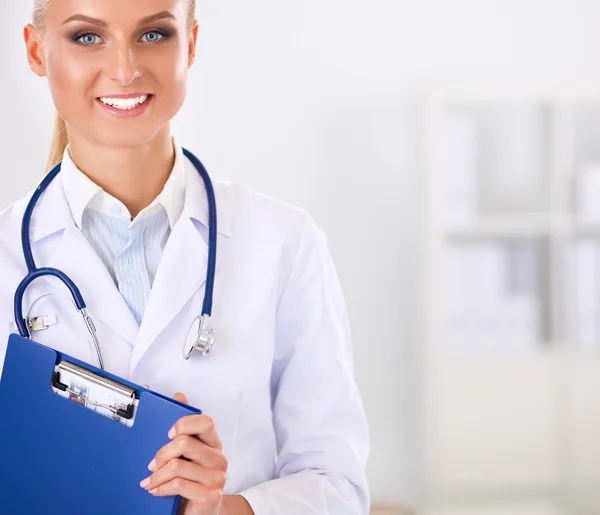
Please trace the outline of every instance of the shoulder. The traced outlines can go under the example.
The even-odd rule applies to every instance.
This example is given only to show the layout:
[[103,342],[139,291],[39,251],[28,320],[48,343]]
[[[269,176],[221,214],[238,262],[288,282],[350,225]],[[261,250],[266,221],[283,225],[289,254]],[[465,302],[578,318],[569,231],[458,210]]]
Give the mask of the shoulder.
[[225,196],[229,208],[240,212],[240,214],[263,217],[282,217],[284,221],[294,220],[306,216],[307,212],[305,209],[290,203],[265,194],[231,181],[220,180],[216,182],[217,196],[219,191]]
[[[27,273],[27,269],[23,255],[21,235],[21,225],[27,202],[27,198],[13,203],[0,212],[0,324],[4,322],[5,315],[12,319],[12,307],[14,291]],[[5,328],[0,326],[0,338]]]
[[249,230],[253,228],[266,234],[275,232],[285,239],[291,238],[296,240],[307,228],[321,232],[307,209],[265,194],[231,181],[215,181],[215,188],[217,199],[225,202],[230,221],[234,230]]
[[12,330],[13,310],[14,293],[19,284],[26,274],[27,270],[23,256],[21,241],[21,225],[22,217],[26,207],[26,199],[15,202],[0,212],[0,363],[2,359],[2,351],[6,342],[7,333]]
[[331,266],[331,261],[328,240],[324,232],[317,224],[308,210],[231,182],[220,181],[215,189],[228,192],[221,198],[226,198],[232,215],[231,226],[233,237],[257,250],[263,259],[268,254],[277,256],[282,282],[285,283],[294,269],[301,275],[310,270],[314,275],[318,275]]
[[[275,242],[309,218],[307,210],[286,201],[278,199],[236,182],[216,176],[210,176],[211,183],[215,193],[217,212],[217,224],[222,232],[245,241],[249,238],[266,243]],[[206,220],[206,190],[204,182],[189,158],[186,162],[186,206],[190,205],[190,210],[197,212],[199,207],[203,205],[204,213],[199,215]]]
[[27,197],[14,202],[0,212],[0,261],[5,262],[7,258],[15,253],[15,249],[21,248],[21,226],[23,215],[25,211],[27,202]]

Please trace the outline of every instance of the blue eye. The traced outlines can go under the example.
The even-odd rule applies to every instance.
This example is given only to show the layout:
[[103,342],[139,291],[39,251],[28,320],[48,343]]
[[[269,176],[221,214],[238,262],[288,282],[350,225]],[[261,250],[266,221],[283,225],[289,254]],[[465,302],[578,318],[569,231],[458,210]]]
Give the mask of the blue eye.
[[165,37],[161,32],[157,31],[148,31],[150,32],[146,32],[142,37],[142,41],[143,39],[145,42],[154,43],[159,41],[164,37]]
[[101,38],[100,37],[96,35],[91,33],[87,33],[79,36],[76,36],[74,39],[76,42],[86,46],[89,46],[97,44],[101,42]]

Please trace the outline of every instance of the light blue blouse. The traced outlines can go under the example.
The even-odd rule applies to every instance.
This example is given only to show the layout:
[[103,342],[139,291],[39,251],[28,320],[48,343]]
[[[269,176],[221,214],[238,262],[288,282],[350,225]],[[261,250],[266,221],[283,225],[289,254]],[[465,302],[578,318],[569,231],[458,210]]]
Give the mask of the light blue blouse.
[[141,324],[152,285],[158,269],[162,254],[172,229],[182,213],[185,196],[185,181],[184,158],[181,148],[174,144],[176,154],[174,167],[163,190],[155,200],[132,220],[127,207],[117,199],[106,192],[77,168],[70,156],[68,146],[64,154],[60,176],[68,205],[76,225],[85,235],[112,276],[115,283],[138,323]]

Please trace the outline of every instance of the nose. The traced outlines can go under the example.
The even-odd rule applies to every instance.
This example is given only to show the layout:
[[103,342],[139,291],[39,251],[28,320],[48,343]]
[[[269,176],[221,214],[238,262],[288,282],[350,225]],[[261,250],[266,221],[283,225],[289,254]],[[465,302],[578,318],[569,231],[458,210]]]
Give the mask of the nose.
[[141,76],[141,72],[137,60],[135,49],[130,45],[126,43],[115,43],[110,56],[107,68],[107,73],[110,79],[121,86],[126,87],[131,85]]

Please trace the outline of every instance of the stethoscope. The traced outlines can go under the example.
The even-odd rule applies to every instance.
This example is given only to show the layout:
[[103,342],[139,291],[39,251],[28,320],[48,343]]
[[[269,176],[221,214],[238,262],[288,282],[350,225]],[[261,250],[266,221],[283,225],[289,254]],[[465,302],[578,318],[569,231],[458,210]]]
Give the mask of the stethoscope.
[[[28,270],[26,277],[20,283],[15,293],[14,306],[15,321],[21,337],[29,338],[35,328],[29,315],[32,307],[42,298],[54,294],[65,296],[55,292],[44,294],[34,301],[28,310],[27,317],[23,319],[23,301],[25,293],[30,284],[39,277],[50,276],[59,279],[68,289],[71,295],[68,299],[80,313],[94,344],[100,368],[104,370],[104,361],[95,325],[87,310],[86,304],[78,287],[64,272],[54,268],[38,268],[33,257],[30,238],[30,228],[33,212],[41,196],[60,172],[62,163],[58,163],[43,179],[31,197],[22,220],[21,234],[23,254]],[[206,356],[212,352],[215,342],[215,331],[207,328],[212,313],[217,247],[217,216],[215,195],[211,180],[205,168],[197,157],[184,148],[183,153],[192,163],[204,181],[208,201],[209,223],[208,261],[205,294],[201,315],[194,319],[187,334],[184,345],[184,358],[189,359],[195,350],[202,355]]]

